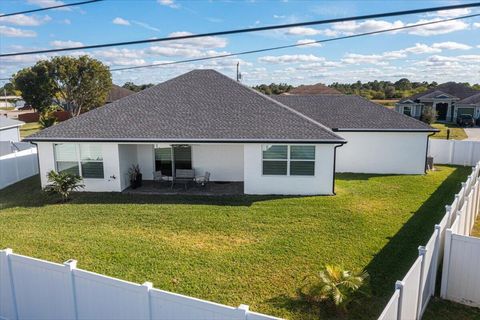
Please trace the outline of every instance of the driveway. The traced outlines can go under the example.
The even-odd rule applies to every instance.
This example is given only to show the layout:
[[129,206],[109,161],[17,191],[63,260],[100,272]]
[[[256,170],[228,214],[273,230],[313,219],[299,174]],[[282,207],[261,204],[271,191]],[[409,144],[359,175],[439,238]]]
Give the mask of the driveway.
[[480,141],[480,127],[475,127],[473,128],[466,128],[464,129],[466,134],[467,134],[468,138],[464,140],[473,140]]

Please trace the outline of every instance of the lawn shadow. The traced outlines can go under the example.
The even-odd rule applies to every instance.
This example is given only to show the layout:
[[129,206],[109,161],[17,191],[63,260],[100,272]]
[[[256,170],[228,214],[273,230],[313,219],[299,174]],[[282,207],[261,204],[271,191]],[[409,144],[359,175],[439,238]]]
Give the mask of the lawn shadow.
[[[289,196],[269,195],[197,195],[181,194],[175,195],[153,194],[136,194],[116,192],[73,192],[71,198],[68,203],[79,204],[175,204],[198,205],[233,206],[250,206],[257,202],[267,201],[280,199],[303,198],[307,198],[312,196],[299,196],[293,195]],[[49,195],[41,190],[39,174],[16,183],[0,191],[0,209],[4,209],[14,207],[39,207],[59,203],[59,198],[53,195]]]

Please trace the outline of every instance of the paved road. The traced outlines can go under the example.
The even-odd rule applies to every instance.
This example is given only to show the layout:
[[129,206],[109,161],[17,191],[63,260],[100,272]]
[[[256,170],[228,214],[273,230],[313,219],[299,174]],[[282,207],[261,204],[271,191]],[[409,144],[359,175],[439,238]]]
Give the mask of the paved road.
[[464,129],[468,137],[466,140],[475,140],[480,141],[480,127],[477,127],[473,128],[466,128]]

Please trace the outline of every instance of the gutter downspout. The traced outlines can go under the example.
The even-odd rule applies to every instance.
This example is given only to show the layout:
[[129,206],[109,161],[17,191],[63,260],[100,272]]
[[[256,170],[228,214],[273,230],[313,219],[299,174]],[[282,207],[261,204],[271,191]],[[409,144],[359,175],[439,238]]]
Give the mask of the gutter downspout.
[[334,149],[333,167],[333,171],[332,186],[332,195],[336,195],[335,190],[335,184],[336,166],[336,149],[343,146],[343,145],[347,143],[348,142],[345,142],[335,146]]
[[434,132],[428,135],[427,136],[426,148],[425,159],[424,173],[426,174],[427,172],[427,161],[429,145],[429,141],[430,137],[436,134],[436,132]]
[[35,145],[35,146],[37,150],[37,163],[39,175],[40,177],[40,160],[39,151],[38,144],[34,142],[30,141],[29,142],[34,145]]

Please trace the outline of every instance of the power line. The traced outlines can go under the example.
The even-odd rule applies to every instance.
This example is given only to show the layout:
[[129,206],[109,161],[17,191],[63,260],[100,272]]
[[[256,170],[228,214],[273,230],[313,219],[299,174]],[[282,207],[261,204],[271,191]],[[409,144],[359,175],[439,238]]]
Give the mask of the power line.
[[393,28],[379,30],[351,35],[325,39],[303,43],[280,46],[259,49],[219,55],[206,57],[174,61],[140,66],[116,68],[110,70],[111,72],[152,67],[171,65],[185,63],[202,61],[207,60],[223,58],[234,56],[244,55],[263,52],[283,49],[295,47],[306,46],[313,44],[329,42],[353,38],[377,34],[413,28],[429,25],[470,18],[480,16],[480,12],[479,14],[475,14],[440,20],[416,24]]
[[102,44],[81,46],[65,48],[51,49],[0,54],[0,57],[16,56],[67,51],[101,48],[105,47],[122,46],[148,43],[159,42],[163,42],[177,40],[181,40],[205,37],[254,32],[296,27],[325,24],[342,22],[369,19],[385,17],[389,17],[403,15],[407,15],[439,11],[476,7],[480,7],[480,2],[474,3],[436,7],[431,7],[427,8],[401,11],[390,12],[342,18],[330,19],[288,24],[275,25],[260,27],[239,29],[198,34],[185,35],[181,36],[170,37],[121,42]]
[[18,12],[4,14],[0,15],[0,18],[9,16],[13,16],[17,15],[30,13],[48,10],[73,6],[81,5],[86,4],[103,1],[104,0],[88,0],[90,1],[85,1],[73,3],[65,4],[54,6],[29,10]]

